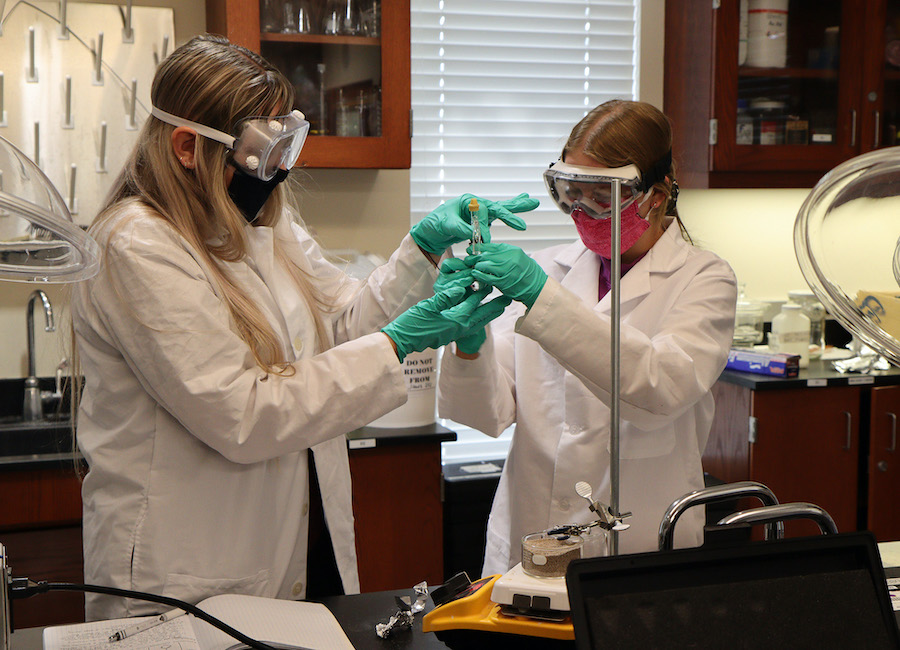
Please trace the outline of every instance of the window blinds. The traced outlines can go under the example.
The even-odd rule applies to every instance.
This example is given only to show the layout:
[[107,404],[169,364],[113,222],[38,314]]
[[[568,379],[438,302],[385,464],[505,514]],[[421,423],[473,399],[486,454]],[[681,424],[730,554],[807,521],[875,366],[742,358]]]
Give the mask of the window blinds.
[[541,173],[557,157],[572,127],[592,107],[611,98],[635,98],[637,90],[639,0],[411,0],[411,74],[413,117],[411,192],[412,223],[416,222],[444,200],[469,192],[490,199],[510,198],[524,191],[541,200],[540,208],[524,216],[529,228],[521,234],[496,221],[492,228],[493,239],[519,244],[528,252],[557,243],[572,241],[577,235],[569,218],[558,211],[546,195]]

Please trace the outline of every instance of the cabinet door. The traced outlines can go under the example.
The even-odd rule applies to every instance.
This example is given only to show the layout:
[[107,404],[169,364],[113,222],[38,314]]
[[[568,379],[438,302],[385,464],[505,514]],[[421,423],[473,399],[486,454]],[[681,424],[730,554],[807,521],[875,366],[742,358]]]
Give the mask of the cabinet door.
[[871,416],[868,467],[868,518],[867,527],[875,534],[878,541],[890,541],[900,539],[900,465],[900,452],[897,441],[898,417],[900,417],[900,386],[872,388]]
[[865,41],[868,45],[865,49],[866,59],[862,68],[864,72],[862,90],[860,101],[861,139],[863,150],[868,150],[898,145],[897,130],[900,125],[900,0],[875,0],[867,3],[868,13]]
[[[408,168],[410,164],[410,21],[409,0],[348,0],[338,3],[314,0],[207,0],[207,26],[209,31],[225,35],[233,42],[260,53],[283,72],[295,87],[295,106],[306,114],[312,129],[296,164],[313,168]],[[332,14],[329,10],[338,5],[351,8],[351,17]]]
[[[752,392],[751,413],[757,420],[756,438],[750,447],[750,478],[766,484],[775,494],[781,503],[808,502],[824,508],[832,517],[840,532],[857,531],[857,513],[860,403],[860,390],[855,387],[832,387],[825,389],[802,389]],[[819,534],[818,526],[808,520],[786,521],[786,535],[791,536]]]
[[666,3],[665,109],[675,125],[676,153],[685,187],[809,187],[834,166],[866,150],[863,140],[862,87],[867,65],[872,66],[868,35],[875,29],[883,30],[883,8],[876,28],[879,13],[862,0],[786,0],[764,3],[770,10],[763,11],[749,0],[727,0],[712,3],[702,0]]

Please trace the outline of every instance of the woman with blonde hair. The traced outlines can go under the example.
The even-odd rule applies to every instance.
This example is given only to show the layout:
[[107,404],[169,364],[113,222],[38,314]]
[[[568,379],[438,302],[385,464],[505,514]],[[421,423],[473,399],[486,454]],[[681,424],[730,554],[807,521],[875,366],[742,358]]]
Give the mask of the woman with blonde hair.
[[[409,352],[442,345],[497,316],[509,301],[485,303],[464,324],[440,314],[464,300],[474,303],[485,295],[457,288],[432,295],[437,261],[449,245],[472,237],[464,198],[444,203],[414,227],[388,262],[363,281],[352,280],[330,263],[287,206],[284,180],[298,156],[309,125],[293,105],[293,90],[282,74],[255,53],[213,36],[202,36],[176,49],[158,68],[151,90],[152,114],[91,231],[103,249],[102,272],[75,288],[72,300],[74,332],[85,384],[77,418],[77,443],[89,467],[83,482],[85,582],[166,595],[195,603],[212,594],[227,592],[300,599],[308,590],[358,592],[349,470],[344,435],[407,401],[401,361]],[[85,606],[89,620],[155,613],[160,606],[138,600],[90,595]],[[507,202],[482,201],[490,215],[523,229],[524,225],[511,211],[531,210],[538,203],[523,196]],[[309,513],[324,510],[324,556],[310,548],[317,528]],[[307,567],[334,570],[309,577]]]
[[[444,353],[440,376],[439,413],[495,436],[514,423],[516,427],[492,509],[487,534],[484,574],[504,573],[520,559],[521,536],[565,524],[586,524],[597,518],[574,491],[575,483],[586,480],[592,487],[594,500],[610,503],[611,301],[611,179],[619,179],[621,188],[620,473],[620,510],[633,512],[618,540],[623,553],[656,550],[658,526],[668,505],[683,494],[704,487],[701,460],[713,417],[712,387],[725,365],[733,334],[736,282],[728,263],[690,243],[675,209],[677,195],[670,122],[657,108],[642,102],[614,100],[594,108],[574,127],[558,161],[545,172],[545,182],[556,205],[574,220],[580,240],[541,251],[532,257],[507,244],[486,244],[480,256],[467,258],[457,273],[491,284],[516,301],[488,328],[492,334],[479,343],[480,331],[456,341],[456,354]],[[680,519],[675,544],[696,546],[701,540],[703,517],[698,508]],[[585,555],[604,553],[601,534],[591,534]]]

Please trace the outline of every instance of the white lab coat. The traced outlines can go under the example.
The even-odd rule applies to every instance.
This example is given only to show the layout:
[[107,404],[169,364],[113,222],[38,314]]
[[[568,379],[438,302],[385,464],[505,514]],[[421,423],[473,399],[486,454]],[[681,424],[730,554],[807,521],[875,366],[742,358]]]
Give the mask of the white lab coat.
[[[408,397],[401,364],[379,328],[420,299],[430,295],[437,272],[408,235],[386,265],[375,270],[366,282],[353,281],[324,259],[318,246],[300,227],[286,220],[274,228],[246,226],[250,249],[246,260],[225,265],[267,316],[297,372],[289,377],[264,373],[234,329],[217,285],[191,246],[148,210],[133,203],[126,214],[96,234],[106,255],[100,274],[74,288],[73,315],[85,383],[78,423],[78,445],[91,468],[83,483],[85,582],[153,592],[195,603],[211,594],[227,592],[296,599],[305,596],[309,496],[307,449],[313,449],[326,519],[346,593],[359,593],[345,434],[403,404]],[[337,300],[338,310],[326,316],[333,347],[316,356],[314,323],[297,289],[273,258],[273,237],[279,237],[291,258],[322,293]],[[161,606],[136,600],[87,595],[88,619],[129,616],[159,611]]]
[[[550,277],[530,311],[517,302],[490,326],[492,332],[475,361],[444,353],[440,375],[439,414],[495,436],[515,422],[516,428],[489,519],[484,575],[502,573],[521,560],[521,536],[560,524],[592,521],[588,505],[573,489],[577,481],[587,481],[594,488],[594,498],[609,504],[609,450],[611,329],[610,324],[611,294],[598,301],[599,257],[579,242],[543,250],[534,256]],[[712,253],[687,244],[674,222],[646,255],[626,274],[621,283],[620,510],[633,512],[630,529],[619,534],[620,553],[656,550],[658,525],[667,506],[680,495],[703,487],[701,460],[715,408],[710,390],[725,365],[733,334],[736,282],[730,266]],[[676,525],[676,545],[697,545],[702,539],[703,509],[692,509]],[[586,541],[585,556],[605,553],[601,533]]]

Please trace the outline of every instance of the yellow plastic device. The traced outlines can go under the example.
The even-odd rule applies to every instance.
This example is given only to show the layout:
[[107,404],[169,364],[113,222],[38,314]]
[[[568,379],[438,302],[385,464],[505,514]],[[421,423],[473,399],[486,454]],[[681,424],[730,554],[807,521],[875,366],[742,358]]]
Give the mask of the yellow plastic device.
[[493,575],[474,582],[461,596],[436,608],[423,617],[423,631],[439,633],[444,631],[471,630],[537,637],[565,641],[574,640],[574,631],[570,615],[560,622],[539,620],[525,616],[511,615],[500,612],[501,606],[491,600],[492,587],[500,575]]

